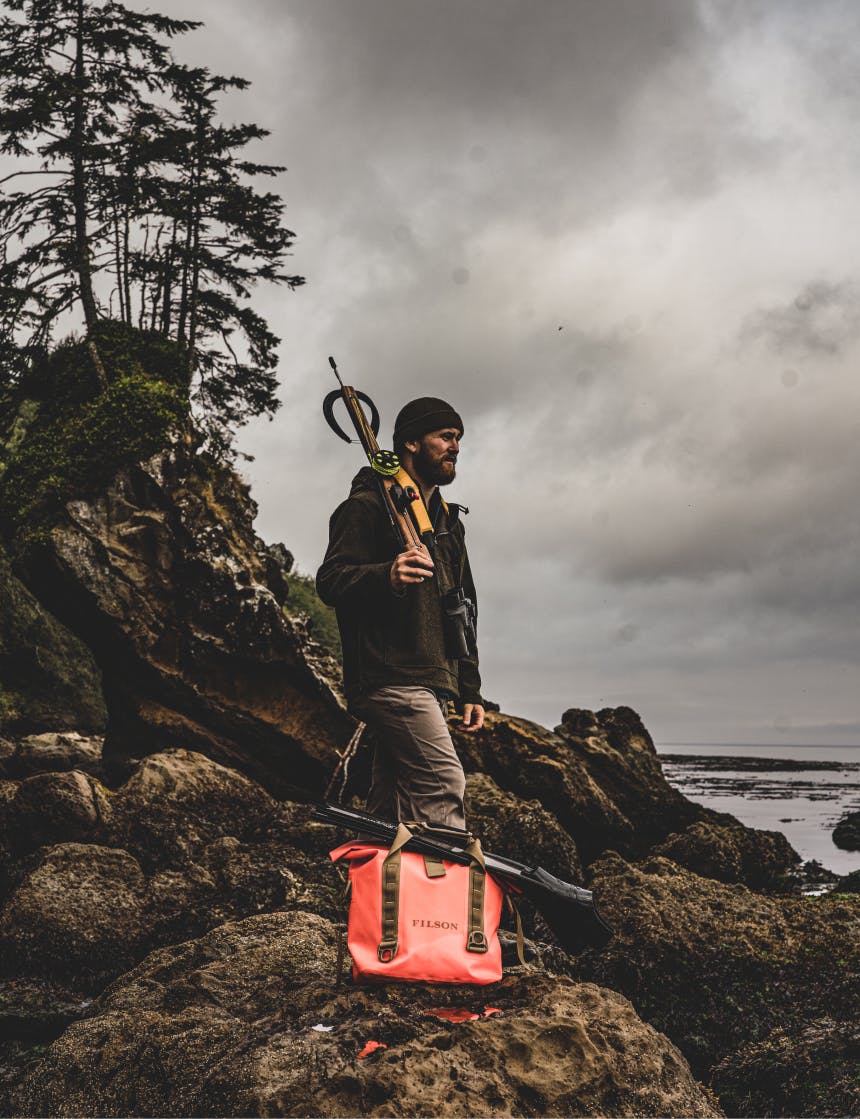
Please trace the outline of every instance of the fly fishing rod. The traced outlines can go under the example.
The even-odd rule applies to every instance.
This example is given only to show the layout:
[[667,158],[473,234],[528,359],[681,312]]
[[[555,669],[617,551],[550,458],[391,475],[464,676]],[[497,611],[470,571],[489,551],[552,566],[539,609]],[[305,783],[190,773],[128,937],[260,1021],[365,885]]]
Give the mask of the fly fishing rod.
[[[403,467],[394,451],[381,450],[377,441],[379,426],[379,413],[373,401],[363,392],[343,383],[334,358],[329,356],[329,362],[341,388],[332,390],[323,401],[323,413],[327,423],[339,437],[348,443],[356,442],[340,426],[334,416],[333,408],[336,401],[342,399],[370,465],[376,474],[384,504],[397,540],[399,552],[414,549],[432,551],[435,545],[435,536],[423,499],[413,480]],[[365,415],[362,402],[370,408],[370,419]]]

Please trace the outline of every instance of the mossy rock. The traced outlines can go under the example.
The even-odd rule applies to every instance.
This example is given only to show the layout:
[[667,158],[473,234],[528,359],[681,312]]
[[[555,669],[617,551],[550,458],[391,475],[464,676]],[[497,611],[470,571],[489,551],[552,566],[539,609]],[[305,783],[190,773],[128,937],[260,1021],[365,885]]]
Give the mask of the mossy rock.
[[832,835],[834,844],[841,849],[849,851],[860,851],[860,811],[846,812],[841,818],[834,829]]
[[288,572],[285,577],[287,588],[287,599],[284,609],[291,616],[301,616],[305,621],[309,636],[331,656],[340,662],[342,655],[340,636],[334,609],[322,602],[316,592],[314,579],[310,576],[295,572]]
[[96,734],[103,732],[107,721],[101,686],[101,675],[88,648],[46,611],[14,575],[6,554],[0,548],[0,734],[26,734],[49,730],[75,729]]
[[87,341],[68,340],[33,365],[15,388],[15,409],[8,411],[0,475],[0,526],[19,556],[36,545],[56,517],[63,503],[74,497],[89,495],[105,485],[121,466],[149,457],[164,447],[170,431],[186,424],[189,416],[187,361],[181,348],[156,333],[136,331],[121,323],[101,322],[93,333],[108,384],[102,385]]
[[34,360],[18,386],[16,395],[43,401],[56,414],[67,412],[70,406],[79,405],[97,395],[102,388],[89,346],[89,342],[94,342],[109,383],[129,374],[141,373],[150,378],[188,390],[187,353],[181,345],[154,331],[143,331],[114,320],[101,320],[83,341],[73,336],[61,342],[51,351]]

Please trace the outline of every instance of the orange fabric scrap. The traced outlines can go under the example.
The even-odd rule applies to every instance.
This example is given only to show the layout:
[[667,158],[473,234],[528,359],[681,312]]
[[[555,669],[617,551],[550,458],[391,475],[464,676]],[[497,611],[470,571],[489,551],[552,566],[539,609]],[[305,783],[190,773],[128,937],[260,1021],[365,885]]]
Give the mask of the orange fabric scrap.
[[456,1023],[479,1019],[480,1015],[464,1008],[437,1008],[424,1011],[424,1014],[430,1016]]
[[373,1040],[369,1040],[361,1051],[357,1055],[358,1059],[366,1057],[371,1053],[380,1048],[387,1048],[387,1044]]
[[426,1016],[433,1016],[440,1019],[457,1023],[476,1020],[504,1013],[501,1009],[486,1005],[481,1015],[464,1008],[436,1008],[423,1011]]

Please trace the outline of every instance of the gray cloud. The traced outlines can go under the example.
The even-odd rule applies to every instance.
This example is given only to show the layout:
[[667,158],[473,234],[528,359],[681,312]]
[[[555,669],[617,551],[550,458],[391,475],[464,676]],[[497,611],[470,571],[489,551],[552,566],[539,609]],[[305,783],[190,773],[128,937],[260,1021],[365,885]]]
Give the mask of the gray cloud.
[[252,90],[225,103],[226,113],[273,128],[260,153],[291,168],[280,181],[298,237],[293,264],[309,283],[293,295],[261,291],[257,303],[283,337],[282,408],[274,422],[252,423],[243,438],[264,536],[286,541],[304,570],[313,570],[324,551],[328,513],[343,495],[361,457],[332,438],[319,413],[331,380],[325,357],[334,352],[346,377],[378,400],[386,432],[404,399],[430,391],[453,399],[467,420],[455,497],[472,507],[466,526],[481,599],[481,641],[487,693],[510,710],[552,725],[567,706],[630,702],[665,740],[856,740],[858,518],[854,511],[860,440],[856,202],[860,154],[855,118],[860,11],[853,3],[718,3],[473,0],[255,0],[239,9],[228,0],[174,0],[171,13],[205,18],[207,28],[177,44],[181,56],[253,78]]
[[[818,281],[809,284],[786,306],[772,308],[753,313],[744,325],[742,333],[750,340],[763,339],[779,353],[791,357],[806,357],[820,355],[834,355],[844,352],[846,346],[856,342],[860,333],[860,290],[855,282],[837,283]],[[796,372],[794,377],[783,377],[783,383],[792,388],[799,378]]]

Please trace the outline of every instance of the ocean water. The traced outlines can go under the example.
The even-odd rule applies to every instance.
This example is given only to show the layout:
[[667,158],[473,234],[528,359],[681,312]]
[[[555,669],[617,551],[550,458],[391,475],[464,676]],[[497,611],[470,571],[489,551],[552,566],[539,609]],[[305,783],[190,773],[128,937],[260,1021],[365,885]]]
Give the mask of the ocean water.
[[841,876],[860,869],[860,852],[841,851],[832,841],[832,829],[845,812],[860,809],[860,747],[697,744],[665,744],[656,747],[668,781],[690,799],[721,812],[730,813],[751,827],[782,831],[804,860],[815,860]]

